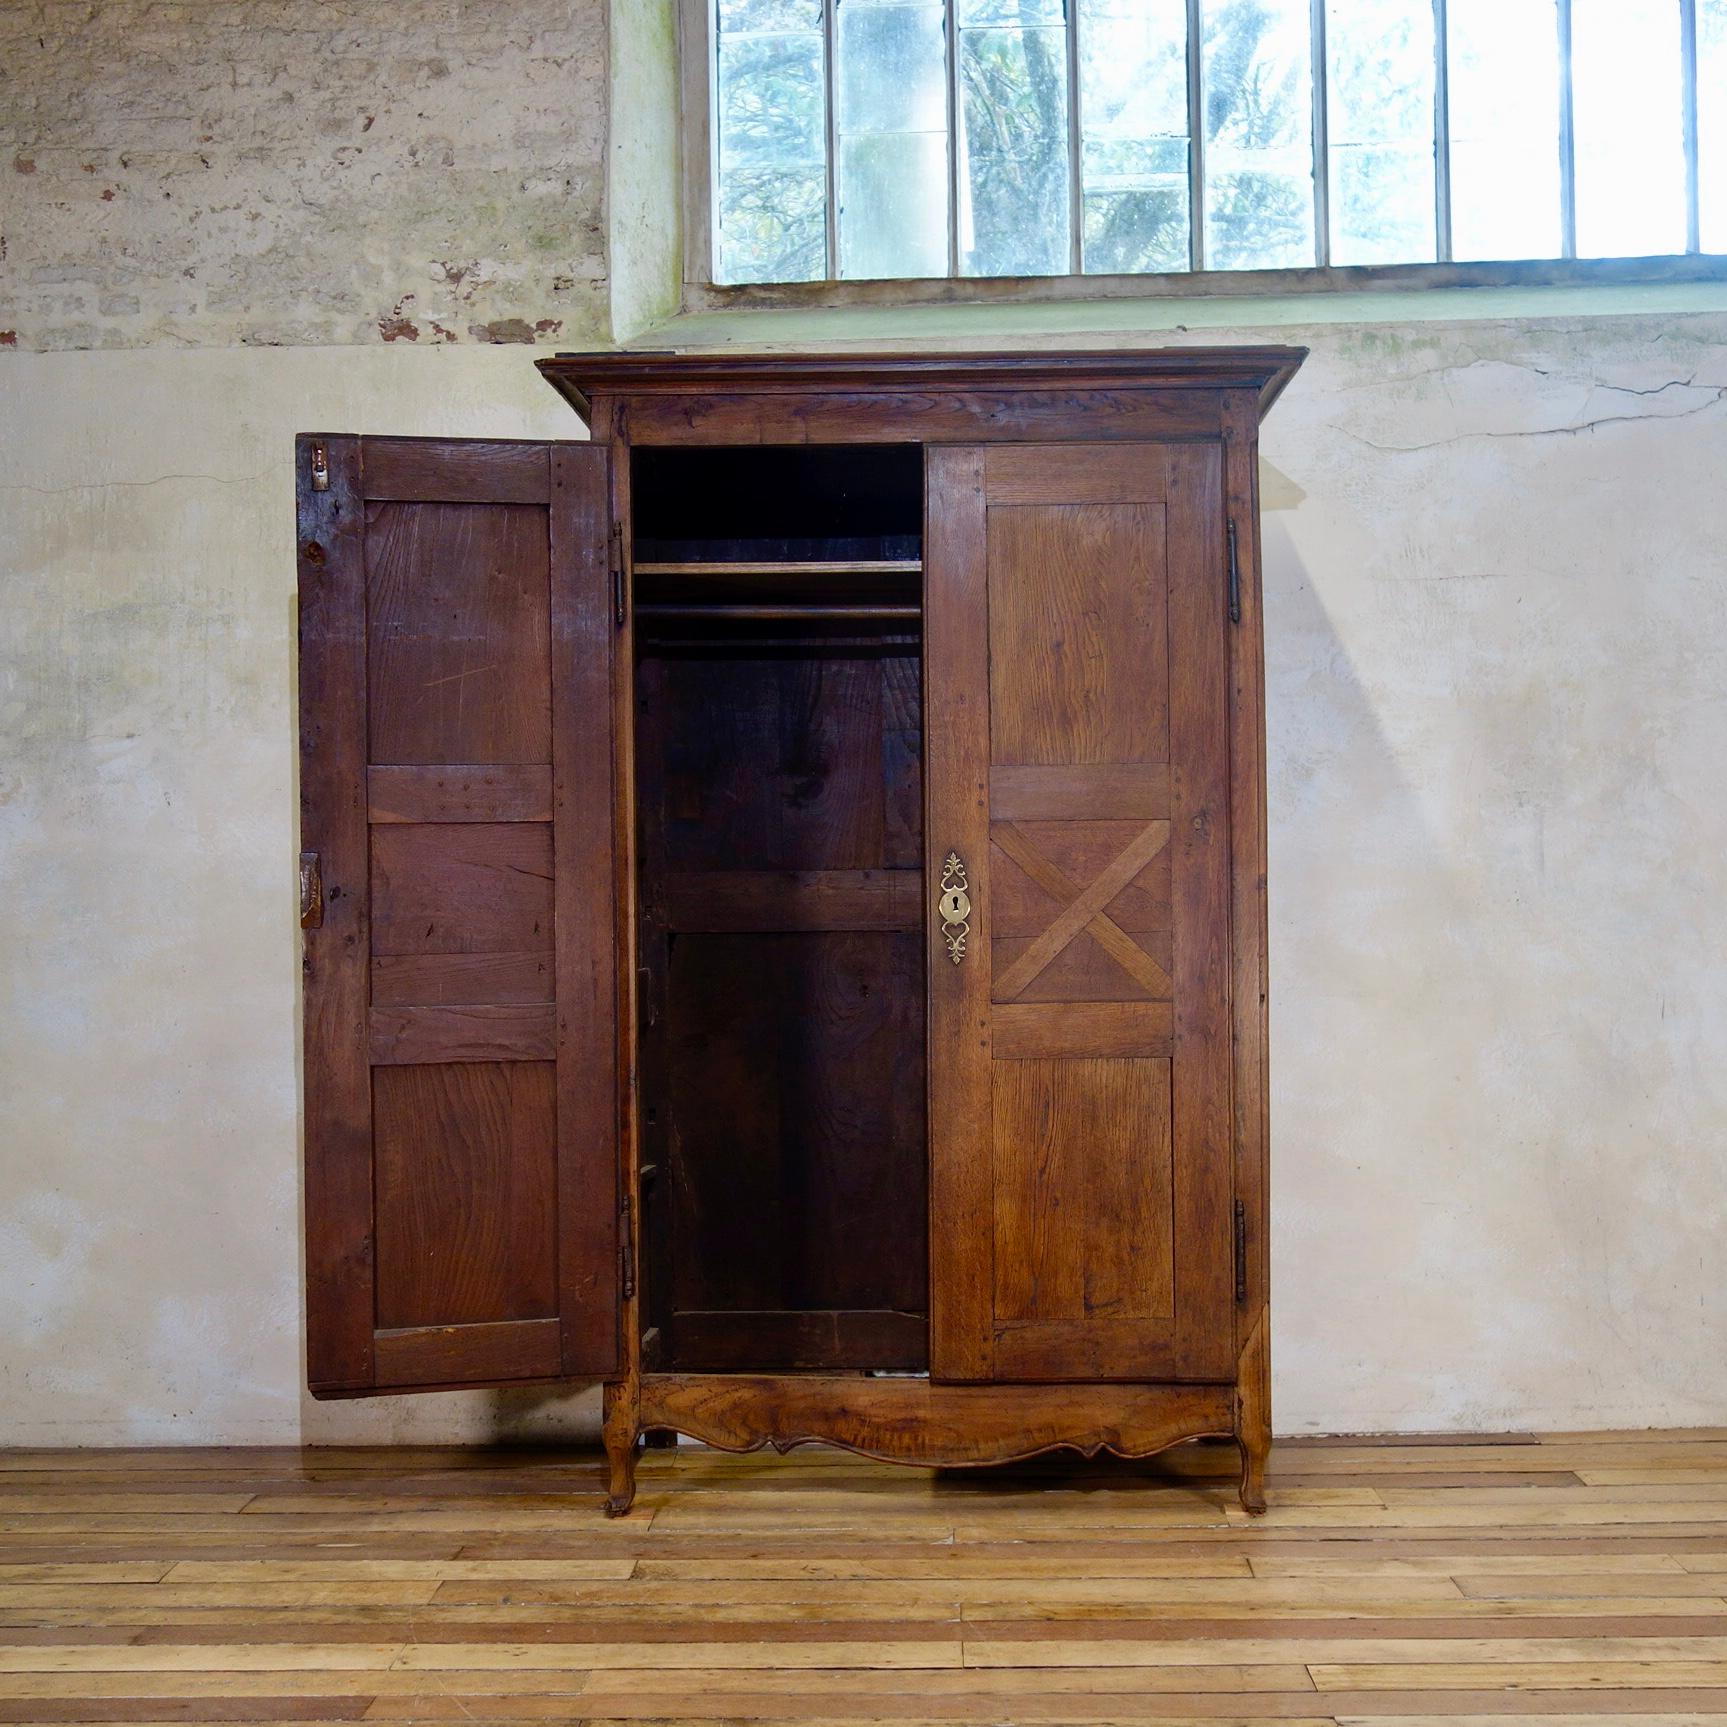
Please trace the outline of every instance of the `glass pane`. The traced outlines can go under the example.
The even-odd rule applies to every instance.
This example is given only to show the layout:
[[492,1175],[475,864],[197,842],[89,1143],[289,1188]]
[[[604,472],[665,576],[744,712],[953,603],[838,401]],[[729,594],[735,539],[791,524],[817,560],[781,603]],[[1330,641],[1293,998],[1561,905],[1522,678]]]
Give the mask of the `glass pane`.
[[1453,256],[1461,261],[1558,257],[1562,252],[1559,138],[1559,46],[1557,0],[1448,0],[1448,22]]
[[990,25],[1023,27],[1041,24],[1065,25],[1064,0],[956,0],[955,11],[960,27]]
[[1081,94],[1084,270],[1111,273],[1181,270],[1189,266],[1188,112],[1186,55],[1187,29],[1185,0],[1087,0],[1080,14],[1079,67]]
[[1273,268],[1314,264],[1312,128],[1311,24],[1308,0],[1202,0],[1205,89],[1205,258],[1209,268]]
[[1700,204],[1700,242],[1704,252],[1727,252],[1727,0],[1697,0],[1697,59]]
[[1572,0],[1572,46],[1578,256],[1640,256],[1684,252],[1686,240],[1679,20],[1677,0]]
[[[826,274],[825,104],[820,6],[812,0],[725,0],[719,15],[715,142],[717,174],[717,279],[723,283],[817,280]],[[799,27],[758,29],[735,27],[741,22]]]
[[717,21],[720,32],[766,32],[819,31],[821,27],[821,0],[717,0]]
[[1345,265],[1432,261],[1436,256],[1434,160],[1434,18],[1432,0],[1328,0],[1326,15],[1331,261]]
[[843,277],[900,277],[947,274],[946,64],[942,0],[837,0],[839,273]]
[[[1064,26],[969,23],[959,28],[960,134],[960,261],[962,274],[984,276],[1065,274],[1069,267],[1066,38]],[[1019,7],[987,0],[973,0],[962,9],[967,16],[1019,15]],[[1029,14],[1050,10],[1049,0],[1026,0]]]

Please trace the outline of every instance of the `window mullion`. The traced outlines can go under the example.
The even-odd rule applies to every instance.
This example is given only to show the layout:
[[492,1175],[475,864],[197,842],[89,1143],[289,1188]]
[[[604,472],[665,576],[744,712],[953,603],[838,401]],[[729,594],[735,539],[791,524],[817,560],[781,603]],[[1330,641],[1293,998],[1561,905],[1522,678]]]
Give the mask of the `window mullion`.
[[1321,268],[1330,264],[1329,200],[1328,90],[1326,60],[1326,0],[1311,0],[1312,113],[1314,195],[1315,262]]
[[837,171],[838,137],[836,91],[837,0],[822,0],[825,139],[826,235],[826,277],[831,281],[840,279],[837,195]]
[[1187,35],[1188,165],[1190,215],[1190,268],[1196,272],[1205,269],[1206,252],[1204,222],[1205,198],[1203,48],[1202,0],[1186,0]]
[[944,0],[944,31],[946,50],[946,103],[948,194],[947,207],[948,274],[951,279],[960,275],[959,236],[960,171],[959,52],[956,0]]
[[1065,49],[1066,53],[1069,217],[1069,274],[1078,275],[1083,271],[1083,179],[1081,157],[1081,137],[1079,27],[1079,0],[1064,0]]
[[1680,0],[1683,130],[1686,184],[1687,253],[1697,253],[1701,251],[1696,0]]
[[1434,134],[1436,259],[1443,263],[1452,261],[1451,156],[1449,98],[1449,33],[1447,0],[1433,0],[1435,49]]
[[1557,0],[1557,21],[1559,33],[1560,110],[1560,138],[1561,257],[1573,260],[1577,254],[1575,155],[1572,60],[1572,0]]

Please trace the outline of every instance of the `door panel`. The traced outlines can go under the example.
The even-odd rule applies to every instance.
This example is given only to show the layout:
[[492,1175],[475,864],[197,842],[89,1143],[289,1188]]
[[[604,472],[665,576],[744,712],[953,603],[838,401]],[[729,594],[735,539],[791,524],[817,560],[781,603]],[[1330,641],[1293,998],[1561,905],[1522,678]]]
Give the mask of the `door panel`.
[[[618,1221],[611,652],[606,453],[600,447],[344,438],[300,439],[302,841],[322,880],[304,937],[308,1367],[313,1391],[337,1394],[605,1374],[617,1367]],[[328,483],[312,484],[315,445]]]
[[926,620],[930,881],[948,864],[970,901],[958,962],[940,914],[931,919],[932,1372],[943,1379],[1226,1378],[1232,1367],[1229,1094],[1228,790],[1220,452],[1211,445],[940,447],[929,452]]

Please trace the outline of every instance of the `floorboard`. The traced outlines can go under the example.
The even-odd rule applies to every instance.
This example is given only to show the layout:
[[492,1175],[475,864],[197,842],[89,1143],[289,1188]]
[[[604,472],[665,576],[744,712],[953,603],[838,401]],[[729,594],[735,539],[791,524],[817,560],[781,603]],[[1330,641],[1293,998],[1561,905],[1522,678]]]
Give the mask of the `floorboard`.
[[690,1446],[644,1454],[636,1512],[617,1522],[599,1516],[602,1464],[593,1453],[442,1448],[0,1452],[0,1723],[334,1722],[799,1723],[1049,1723],[1088,1727],[1277,1722],[1299,1727],[1727,1726],[1727,1430],[1282,1442],[1273,1454],[1267,1517],[1248,1520],[1234,1503],[1232,1450],[1194,1445],[1149,1465],[1039,1463],[967,1474],[903,1470],[824,1450],[737,1458]]

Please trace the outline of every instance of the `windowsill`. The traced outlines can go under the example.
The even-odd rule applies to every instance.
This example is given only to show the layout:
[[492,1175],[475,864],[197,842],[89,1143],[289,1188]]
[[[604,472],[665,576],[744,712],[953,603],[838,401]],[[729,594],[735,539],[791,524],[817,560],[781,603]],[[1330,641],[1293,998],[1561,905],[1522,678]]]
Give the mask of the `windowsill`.
[[682,313],[630,336],[629,345],[694,347],[711,345],[890,341],[922,336],[930,339],[1161,332],[1547,316],[1615,316],[1727,311],[1727,255],[1650,258],[1207,273],[1196,275],[814,283],[728,287],[687,285]]

